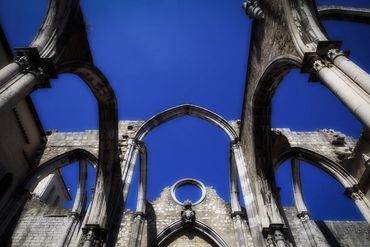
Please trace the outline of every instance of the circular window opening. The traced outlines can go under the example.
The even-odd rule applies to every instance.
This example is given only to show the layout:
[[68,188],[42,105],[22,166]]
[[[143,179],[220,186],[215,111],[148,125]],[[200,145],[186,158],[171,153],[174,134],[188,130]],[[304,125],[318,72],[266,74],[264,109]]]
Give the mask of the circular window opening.
[[181,205],[187,200],[191,201],[193,205],[197,205],[198,204],[204,199],[206,191],[204,184],[197,180],[190,178],[186,178],[178,181],[171,187],[171,195],[175,202]]
[[187,200],[189,200],[193,203],[198,201],[201,197],[202,196],[202,192],[200,188],[199,189],[196,185],[190,184],[186,184],[177,188],[175,195],[178,201],[179,201],[182,203]]

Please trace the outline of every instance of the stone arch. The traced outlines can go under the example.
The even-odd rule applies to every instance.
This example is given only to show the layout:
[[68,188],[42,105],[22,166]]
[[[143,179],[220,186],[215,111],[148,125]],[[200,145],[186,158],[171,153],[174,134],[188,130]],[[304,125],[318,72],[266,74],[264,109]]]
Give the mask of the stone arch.
[[[99,150],[97,171],[96,178],[96,183],[90,212],[87,216],[86,224],[98,224],[100,228],[104,228],[108,225],[115,225],[109,222],[114,219],[113,214],[118,212],[115,209],[115,205],[119,205],[122,201],[122,192],[121,194],[122,185],[121,174],[119,162],[118,141],[118,111],[116,98],[114,92],[105,76],[97,67],[90,63],[81,61],[73,61],[62,64],[59,69],[61,73],[72,73],[77,75],[88,85],[98,102],[99,116]],[[108,241],[112,236],[108,234]],[[109,233],[114,232],[114,230],[107,232]]]
[[215,244],[215,246],[222,247],[228,247],[227,243],[225,242],[219,234],[207,225],[204,223],[197,220],[191,225],[189,225],[183,221],[179,220],[170,225],[163,230],[158,234],[156,238],[149,246],[150,247],[158,246],[159,247],[163,246],[163,244],[176,234],[186,229],[186,230],[190,229],[195,231],[205,236],[209,239],[212,240],[212,244]]
[[317,8],[318,12],[319,15],[322,20],[334,20],[347,21],[368,24],[370,24],[370,9],[364,8],[358,8],[343,6],[337,6],[331,5],[333,6],[320,6]]
[[[163,123],[178,117],[188,115],[197,117],[213,124],[222,129],[228,136],[231,141],[231,160],[234,160],[233,165],[237,171],[230,174],[230,180],[233,184],[237,180],[236,175],[239,178],[243,196],[249,220],[249,225],[253,237],[253,241],[260,244],[263,242],[262,229],[262,225],[259,219],[258,214],[257,201],[254,194],[252,186],[250,181],[251,177],[246,167],[244,153],[241,147],[238,134],[228,122],[220,116],[204,108],[189,104],[184,104],[166,110],[156,115],[147,121],[138,131],[133,139],[129,140],[129,147],[126,155],[123,167],[124,167],[122,178],[124,182],[123,197],[125,201],[127,197],[128,188],[130,184],[133,171],[138,151],[140,148],[142,141],[148,132],[157,126]],[[236,200],[232,200],[233,205]],[[231,198],[234,197],[232,193]]]
[[357,184],[356,179],[352,177],[352,175],[347,172],[341,165],[334,161],[314,151],[308,149],[297,147],[292,147],[282,153],[275,163],[274,166],[275,172],[283,162],[291,158],[295,158],[301,160],[306,161],[327,173],[331,176],[336,180],[345,188],[351,187]]
[[[250,131],[253,133],[253,141],[255,146],[259,146],[267,148],[267,150],[263,150],[263,154],[269,153],[268,151],[268,145],[262,145],[265,143],[269,143],[271,124],[271,105],[273,96],[275,93],[277,88],[283,79],[289,72],[292,68],[297,68],[301,66],[301,59],[295,56],[289,55],[285,56],[279,56],[272,60],[267,66],[258,82],[254,91],[250,98],[250,109],[245,111],[251,111],[252,123]],[[263,155],[256,153],[256,156]],[[258,153],[258,150],[254,151]]]
[[[244,122],[241,129],[242,141],[245,151],[249,157],[247,161],[251,174],[256,177],[254,185],[256,191],[270,191],[275,189],[274,184],[274,173],[270,156],[271,130],[271,106],[272,98],[278,86],[285,76],[290,70],[301,66],[301,59],[294,55],[282,55],[276,57],[270,61],[261,69],[260,73],[254,72],[247,77],[249,81],[245,93],[243,114],[242,118]],[[266,198],[257,193],[256,197],[260,204],[260,209],[264,203],[273,204],[271,211],[263,210],[259,210],[259,217],[263,225],[267,225],[278,222],[282,222],[278,207],[275,203],[278,199],[276,198],[270,202],[266,202]],[[278,217],[272,218],[271,214]],[[263,180],[271,181],[266,183]]]
[[[336,162],[314,151],[307,149],[298,147],[294,147],[282,153],[275,164],[276,171],[281,163],[290,158],[306,161],[328,174],[342,185],[345,190],[344,194],[351,198],[354,202],[368,224],[370,224],[370,208],[368,200],[363,195],[361,191],[359,190],[357,181],[351,174],[346,171],[346,169]],[[301,180],[299,170],[299,162],[296,164],[292,163],[293,167],[293,184],[295,201],[296,207],[299,212],[299,217],[305,217],[301,214],[307,212],[307,208],[305,204],[301,186]]]
[[84,159],[86,160],[95,167],[97,166],[98,160],[94,155],[87,151],[83,149],[76,149],[69,151],[60,155],[53,157],[46,161],[35,169],[35,170],[31,172],[27,179],[25,180],[24,187],[26,190],[31,191],[34,189],[38,182],[57,169],[62,168],[76,161]]
[[225,119],[213,112],[204,108],[195,105],[189,104],[185,104],[177,106],[168,109],[154,116],[145,123],[138,131],[135,137],[136,140],[141,141],[143,140],[147,133],[157,126],[162,124],[175,118],[187,115],[196,117],[207,121],[215,125],[223,130],[229,137],[232,142],[238,139],[238,135],[234,129]]

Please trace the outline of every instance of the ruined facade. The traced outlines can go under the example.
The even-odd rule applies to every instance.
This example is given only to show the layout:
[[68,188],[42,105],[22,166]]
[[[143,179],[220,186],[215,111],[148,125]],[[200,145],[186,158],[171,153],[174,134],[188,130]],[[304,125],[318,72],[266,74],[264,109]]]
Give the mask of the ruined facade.
[[[4,36],[1,32],[0,64],[0,246],[7,246],[222,246],[370,246],[370,157],[369,133],[370,121],[370,75],[350,60],[346,52],[341,51],[341,42],[329,40],[320,21],[325,18],[370,23],[370,10],[330,6],[318,8],[312,0],[248,0],[243,6],[246,13],[253,21],[242,120],[229,121],[202,107],[189,104],[179,105],[159,113],[148,120],[118,121],[118,106],[114,92],[105,76],[94,64],[86,34],[82,13],[78,0],[50,0],[48,11],[42,26],[29,47],[16,49],[16,57],[12,58]],[[194,179],[187,179],[164,189],[159,199],[147,201],[147,156],[144,138],[151,130],[163,123],[186,114],[209,122],[224,131],[230,140],[230,203],[224,203],[215,190]],[[364,131],[358,140],[332,130],[319,130],[311,132],[294,132],[287,129],[271,129],[271,100],[277,87],[283,78],[292,68],[298,68],[326,86],[363,123]],[[28,95],[35,89],[50,87],[48,79],[57,77],[61,73],[71,73],[77,75],[88,85],[98,102],[99,114],[99,129],[64,133],[53,131],[44,131]],[[317,221],[311,219],[302,194],[300,171],[300,160],[311,162],[334,177],[346,190],[346,195],[353,200],[364,217],[365,222]],[[42,179],[75,161],[79,161],[79,184],[72,209],[66,209],[48,204],[31,194]],[[279,199],[279,192],[275,182],[275,172],[281,163],[292,158],[292,167],[295,208],[284,208]],[[140,159],[140,177],[136,211],[132,212],[124,208],[137,158]],[[197,202],[181,202],[173,195],[177,187],[192,184],[202,189],[202,198]],[[92,202],[86,206],[86,180],[88,163],[93,166],[97,173]],[[244,201],[245,207],[241,207],[240,198]]]

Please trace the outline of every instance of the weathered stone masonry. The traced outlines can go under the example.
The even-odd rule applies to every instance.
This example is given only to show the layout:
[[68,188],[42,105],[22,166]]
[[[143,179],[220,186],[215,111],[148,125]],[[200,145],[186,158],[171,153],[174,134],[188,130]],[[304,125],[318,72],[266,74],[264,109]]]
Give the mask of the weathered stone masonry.
[[[43,23],[29,47],[16,49],[16,58],[12,57],[4,33],[0,33],[0,246],[127,246],[131,247],[148,246],[233,246],[277,247],[298,246],[370,246],[369,226],[370,217],[370,75],[349,59],[348,53],[341,50],[341,42],[329,40],[321,23],[322,19],[346,20],[370,24],[370,10],[337,6],[317,6],[314,0],[247,0],[243,6],[246,13],[252,20],[252,29],[243,106],[241,120],[229,121],[202,107],[189,104],[179,105],[161,112],[146,121],[118,121],[118,107],[115,94],[104,74],[95,66],[88,42],[83,15],[79,0],[49,0],[49,7]],[[173,200],[169,188],[165,188],[159,198],[152,202],[147,201],[148,155],[144,140],[146,134],[159,125],[181,116],[192,116],[208,122],[221,129],[230,140],[230,171],[228,175],[230,182],[230,204],[226,204],[211,187],[207,187],[205,200],[195,205],[187,201],[181,205]],[[302,73],[309,73],[311,81],[319,81],[339,99],[365,127],[358,141],[333,130],[321,130],[302,132],[271,128],[272,97],[284,76],[293,68],[300,69]],[[48,78],[56,78],[61,73],[71,73],[80,77],[89,87],[97,101],[99,112],[99,129],[80,132],[60,133],[56,131],[44,131],[29,96],[34,90],[50,87]],[[364,217],[365,222],[312,221],[302,193],[300,163],[306,160],[331,175],[344,187],[346,196],[352,199]],[[50,174],[76,161],[79,162],[79,184],[73,207],[69,210],[51,206],[30,194],[38,182]],[[280,164],[289,158],[292,164],[294,208],[283,208],[279,199],[279,191],[275,182],[275,173]],[[138,199],[135,213],[124,209],[137,158],[140,172]],[[92,201],[86,206],[86,180],[88,163],[96,169],[96,181]],[[245,208],[240,205],[243,200]]]

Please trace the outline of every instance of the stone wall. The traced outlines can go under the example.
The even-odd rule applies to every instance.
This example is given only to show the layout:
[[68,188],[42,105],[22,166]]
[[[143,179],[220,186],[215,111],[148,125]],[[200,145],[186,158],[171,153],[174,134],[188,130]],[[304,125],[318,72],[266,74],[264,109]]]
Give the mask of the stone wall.
[[11,246],[57,246],[58,242],[61,238],[69,221],[72,220],[68,217],[69,209],[50,207],[44,204],[37,199],[33,199],[28,201],[20,217],[17,225],[13,234]]
[[[317,246],[330,246],[353,247],[362,247],[370,245],[370,229],[367,223],[363,221],[317,221],[309,220],[310,229],[309,230],[314,236]],[[285,208],[284,210],[288,220],[289,226],[297,246],[310,246],[310,243],[308,239],[307,232],[302,223],[297,216],[298,211],[294,208]]]
[[[231,212],[230,205],[218,196],[215,190],[207,186],[205,199],[199,204],[192,207],[195,212],[197,220],[205,224],[218,233],[229,246],[236,246],[236,242],[233,221],[231,217]],[[172,199],[169,187],[166,187],[162,192],[159,198],[152,202],[148,203],[147,208],[147,216],[144,225],[141,246],[149,246],[156,237],[159,234],[172,224],[180,220],[183,207],[179,205]],[[181,231],[165,243],[171,246],[205,246],[213,246],[211,241],[204,236],[196,231],[188,230],[190,231]],[[134,213],[130,211],[126,211],[124,215],[116,246],[128,246],[131,232],[131,227],[134,217]],[[250,244],[251,240],[249,233],[247,233]]]

